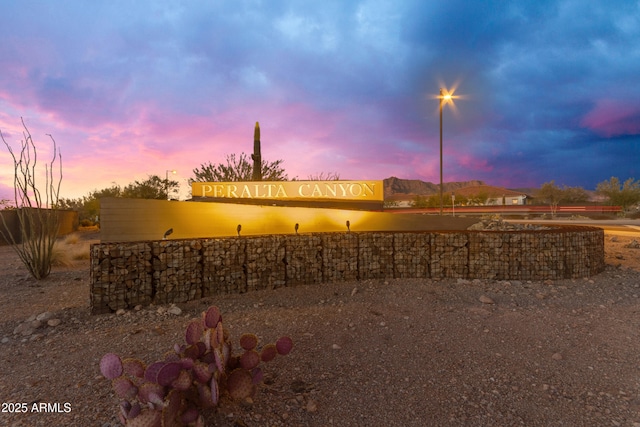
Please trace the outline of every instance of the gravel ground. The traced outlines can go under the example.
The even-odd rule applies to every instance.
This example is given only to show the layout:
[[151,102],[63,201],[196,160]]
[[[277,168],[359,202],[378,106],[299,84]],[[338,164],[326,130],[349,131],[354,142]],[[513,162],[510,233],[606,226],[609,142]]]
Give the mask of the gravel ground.
[[[557,281],[415,280],[371,281],[307,286],[226,296],[178,305],[179,311],[168,306],[148,307],[120,314],[90,316],[88,305],[88,260],[67,268],[56,268],[48,279],[39,282],[32,280],[9,247],[0,247],[0,378],[1,426],[117,426],[118,401],[98,369],[99,360],[107,351],[152,362],[181,341],[186,324],[213,303],[219,307],[233,339],[245,332],[255,332],[264,344],[286,334],[294,339],[294,351],[265,365],[266,381],[252,401],[223,403],[217,412],[207,415],[206,425],[240,426],[640,426],[640,248],[628,247],[633,237],[605,235],[607,271],[590,278]],[[27,320],[46,312],[38,327]],[[15,412],[24,404],[27,412]]]

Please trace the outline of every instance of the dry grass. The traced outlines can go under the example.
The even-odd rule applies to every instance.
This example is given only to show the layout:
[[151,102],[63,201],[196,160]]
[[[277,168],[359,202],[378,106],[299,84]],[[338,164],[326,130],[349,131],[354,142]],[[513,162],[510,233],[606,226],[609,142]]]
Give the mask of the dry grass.
[[79,235],[76,233],[72,233],[62,238],[55,242],[53,249],[51,262],[52,266],[67,267],[73,266],[75,260],[85,260],[90,258],[90,243],[81,240]]

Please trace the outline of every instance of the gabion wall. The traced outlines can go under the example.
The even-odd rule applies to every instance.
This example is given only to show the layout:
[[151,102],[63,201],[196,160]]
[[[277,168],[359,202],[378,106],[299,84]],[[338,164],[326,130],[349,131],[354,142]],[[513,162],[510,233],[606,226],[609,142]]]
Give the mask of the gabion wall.
[[98,243],[91,246],[91,312],[97,314],[144,305],[183,302],[209,296],[324,282],[401,278],[450,278],[510,280],[540,280],[588,277],[604,270],[604,232],[597,227],[558,227],[550,230],[514,231],[397,232],[361,233],[329,233],[115,243]]

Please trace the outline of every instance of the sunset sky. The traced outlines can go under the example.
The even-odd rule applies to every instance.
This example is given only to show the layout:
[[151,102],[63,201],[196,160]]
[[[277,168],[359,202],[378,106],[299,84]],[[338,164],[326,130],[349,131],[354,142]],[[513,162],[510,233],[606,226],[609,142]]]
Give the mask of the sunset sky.
[[[62,151],[63,172],[61,197],[76,198],[115,183],[123,185],[175,169],[184,191],[193,169],[207,162],[222,162],[227,154],[252,151],[254,122],[261,122],[263,159],[281,160],[289,178],[307,179],[312,174],[335,172],[343,179],[383,179],[391,176],[439,182],[439,141],[438,88],[456,88],[456,108],[444,108],[444,181],[481,180],[500,187],[535,187],[547,182],[590,189],[613,176],[640,179],[640,1],[533,0],[525,1],[403,0],[340,1],[221,0],[51,1],[3,0],[0,30],[0,131],[15,151],[22,138],[21,116],[34,137],[42,166],[51,152],[50,133]],[[13,163],[3,143],[0,147],[0,198],[13,198]]]

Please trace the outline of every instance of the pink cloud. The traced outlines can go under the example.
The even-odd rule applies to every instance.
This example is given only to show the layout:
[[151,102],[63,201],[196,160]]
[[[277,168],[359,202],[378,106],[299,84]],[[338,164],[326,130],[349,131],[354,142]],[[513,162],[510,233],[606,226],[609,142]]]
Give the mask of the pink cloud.
[[469,155],[461,155],[457,158],[458,164],[468,172],[471,171],[491,172],[494,168],[487,160],[488,159],[475,158]]
[[582,126],[589,129],[602,136],[611,137],[625,135],[635,135],[640,134],[640,104],[635,104],[628,102],[624,102],[620,100],[602,99],[597,102],[594,108],[585,115],[580,122]]

